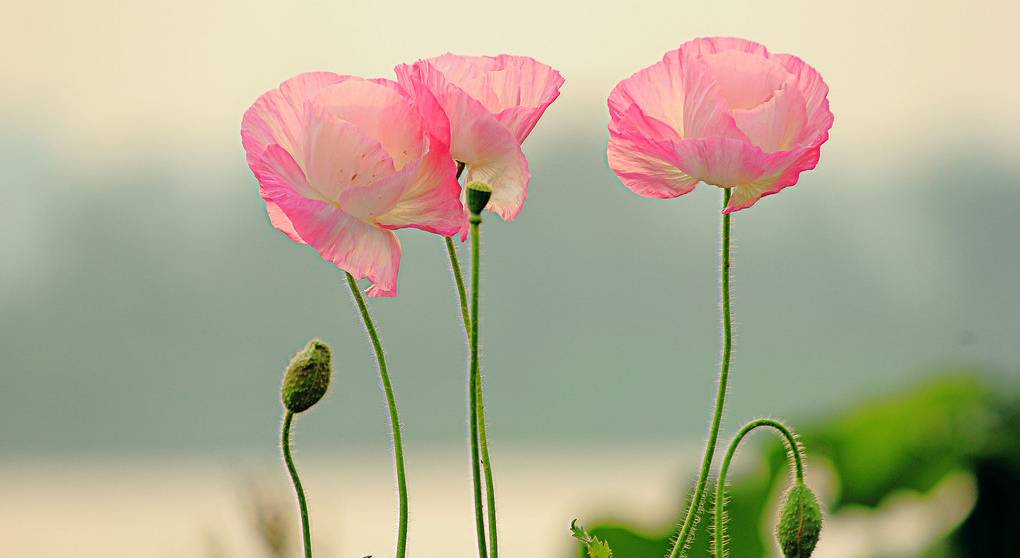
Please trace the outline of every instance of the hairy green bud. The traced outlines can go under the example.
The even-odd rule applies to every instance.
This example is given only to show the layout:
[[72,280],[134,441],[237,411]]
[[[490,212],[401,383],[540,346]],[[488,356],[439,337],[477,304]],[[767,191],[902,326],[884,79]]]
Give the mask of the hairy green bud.
[[299,352],[292,358],[286,370],[281,391],[282,401],[286,409],[294,413],[301,413],[317,403],[325,394],[330,383],[332,354],[328,345],[319,339],[313,339]]
[[472,215],[479,215],[488,203],[492,193],[492,187],[485,183],[480,181],[473,181],[466,186],[466,195],[467,207]]
[[808,558],[812,553],[818,541],[822,527],[822,515],[817,499],[811,490],[801,482],[797,482],[787,490],[777,529],[777,537],[785,558]]

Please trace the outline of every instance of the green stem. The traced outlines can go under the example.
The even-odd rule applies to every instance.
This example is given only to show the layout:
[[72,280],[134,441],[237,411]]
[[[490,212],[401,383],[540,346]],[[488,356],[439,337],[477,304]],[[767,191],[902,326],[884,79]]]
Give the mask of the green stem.
[[[686,551],[694,537],[696,524],[714,456],[723,411],[728,379],[732,342],[732,321],[730,305],[730,245],[731,235],[730,214],[722,214],[721,280],[723,345],[717,393],[711,424],[697,483],[684,522],[668,558],[675,558],[686,555]],[[723,187],[723,208],[727,205],[732,191]]]
[[294,413],[288,410],[285,415],[282,431],[282,448],[285,462],[296,492],[299,505],[302,527],[304,551],[305,558],[311,558],[312,556],[309,517],[305,495],[297,470],[294,464],[290,443],[290,434]]
[[[469,370],[468,392],[469,400],[469,431],[471,447],[471,465],[477,544],[480,558],[487,558],[484,511],[482,500],[482,473],[480,469],[480,455],[478,427],[478,378],[472,366]],[[451,237],[446,237],[445,242],[457,290],[463,326],[469,345],[472,335],[467,295],[455,245]],[[457,162],[457,178],[459,179],[465,168],[464,163]]]
[[470,230],[472,242],[471,328],[470,343],[471,363],[471,371],[474,387],[477,427],[481,453],[481,461],[485,478],[489,541],[489,550],[492,558],[498,558],[498,549],[494,485],[487,440],[483,390],[478,350],[480,261],[480,215],[471,215],[470,220]]
[[361,314],[362,319],[374,348],[383,388],[387,401],[393,438],[394,454],[399,496],[399,522],[396,558],[404,558],[406,546],[408,519],[407,487],[405,473],[403,444],[396,400],[386,364],[385,355],[377,332],[360,289],[355,279],[350,273],[346,273],[347,282]]
[[[476,528],[476,536],[480,558],[486,558],[488,553],[486,543],[485,533],[484,506],[482,500],[482,473],[480,469],[479,425],[478,416],[479,382],[472,362],[469,374],[469,415],[470,427],[473,491]],[[469,333],[469,342],[472,337]],[[475,354],[472,350],[472,359]]]
[[458,294],[462,320],[466,336],[470,337],[470,319],[468,307],[468,303],[464,281],[455,245],[451,237],[444,237],[449,258]]
[[722,462],[719,477],[717,481],[715,500],[715,558],[724,558],[726,540],[724,531],[725,497],[724,493],[726,480],[730,463],[737,448],[745,436],[755,429],[761,427],[770,427],[775,429],[784,437],[790,453],[793,458],[795,483],[802,484],[804,480],[803,461],[800,447],[793,432],[784,424],[776,420],[761,418],[745,424],[732,440]]

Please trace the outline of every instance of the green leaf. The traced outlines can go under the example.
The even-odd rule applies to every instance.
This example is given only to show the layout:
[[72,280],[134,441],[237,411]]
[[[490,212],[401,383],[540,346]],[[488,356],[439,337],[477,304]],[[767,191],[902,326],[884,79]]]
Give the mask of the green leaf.
[[613,554],[607,542],[593,536],[582,526],[577,525],[576,519],[571,522],[570,529],[573,537],[585,545],[589,558],[612,558]]

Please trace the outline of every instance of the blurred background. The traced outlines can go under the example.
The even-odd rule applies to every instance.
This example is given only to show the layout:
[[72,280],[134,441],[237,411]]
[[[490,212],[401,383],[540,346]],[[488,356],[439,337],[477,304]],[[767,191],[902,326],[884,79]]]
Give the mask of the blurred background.
[[[523,0],[511,4],[227,1],[127,2],[123,1],[9,3],[0,24],[0,151],[3,218],[0,227],[0,554],[14,556],[252,557],[293,555],[298,531],[289,484],[278,457],[279,385],[286,360],[312,336],[325,338],[337,353],[335,384],[328,398],[296,424],[297,457],[309,493],[320,556],[390,556],[396,517],[388,428],[374,360],[338,271],[270,226],[239,142],[240,115],[258,95],[298,72],[317,70],[392,78],[392,65],[442,53],[530,55],[561,70],[568,82],[524,147],[534,172],[527,206],[515,223],[488,220],[483,282],[483,363],[504,555],[535,557],[577,556],[566,526],[574,516],[616,545],[618,558],[660,557],[700,452],[714,389],[718,355],[718,189],[709,186],[672,201],[641,199],[624,188],[606,166],[606,96],[614,84],[694,36],[736,34],[800,56],[823,73],[837,120],[818,167],[790,189],[734,216],[735,361],[723,438],[757,415],[787,418],[809,443],[810,480],[829,512],[818,557],[1007,556],[1017,551],[1017,510],[1020,368],[1020,102],[1013,33],[1020,9],[1015,2],[653,2],[617,6]],[[443,245],[438,236],[402,230],[404,253],[398,299],[370,301],[389,356],[409,449],[412,555],[467,557],[473,553],[465,411],[466,349]],[[785,481],[782,452],[762,439],[741,452],[733,473],[734,556],[770,556],[775,501]]]

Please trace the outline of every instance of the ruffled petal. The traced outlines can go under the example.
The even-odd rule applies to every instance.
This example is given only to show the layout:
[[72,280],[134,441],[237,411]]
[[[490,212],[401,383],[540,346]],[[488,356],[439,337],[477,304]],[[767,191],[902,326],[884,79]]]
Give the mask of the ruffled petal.
[[441,143],[445,145],[448,151],[451,143],[451,135],[450,122],[443,107],[435,95],[422,80],[413,78],[410,72],[416,72],[411,66],[402,65],[394,68],[400,80],[399,85],[407,96],[418,113],[425,133],[429,138],[430,145]]
[[519,143],[523,143],[547,109],[559,96],[561,87],[565,80],[558,71],[529,57],[504,55],[499,55],[497,60],[501,68],[499,72],[491,72],[486,75],[489,94],[483,102],[489,110],[495,114],[496,119],[511,131]]
[[698,59],[707,68],[715,82],[720,95],[724,98],[731,109],[751,109],[771,98],[773,94],[785,84],[789,74],[778,62],[756,54],[734,50],[728,50],[715,53],[705,53]]
[[409,165],[400,176],[407,184],[402,190],[402,194],[397,201],[389,210],[375,218],[375,222],[384,227],[391,229],[412,227],[447,236],[453,235],[461,229],[466,219],[466,214],[460,198],[461,189],[456,176],[456,165],[451,157],[448,149],[443,143],[435,142],[423,159],[414,165]]
[[[628,78],[621,81],[612,91],[607,100],[611,116],[610,129],[628,114],[639,114],[663,123],[675,131],[678,138],[682,136],[684,128],[684,115],[685,83],[682,68],[676,67],[673,62],[665,59],[639,71]],[[640,113],[630,110],[635,106],[639,108]]]
[[[469,94],[449,81],[437,67],[427,61],[419,61],[411,65],[400,65],[395,69],[400,83],[407,91],[414,92],[416,101],[424,90],[430,91],[436,104],[441,108],[447,117],[450,130],[450,144],[454,159],[470,164],[476,147],[477,135],[475,128],[480,120],[490,124],[499,124],[485,108]],[[431,101],[426,97],[423,105],[427,106]]]
[[363,186],[346,189],[340,195],[338,205],[346,212],[362,220],[374,222],[377,217],[391,210],[404,194],[410,183],[411,178],[415,175],[421,164],[419,160],[407,165],[398,173]]
[[496,213],[504,220],[512,221],[519,215],[527,198],[529,181],[531,176],[527,159],[514,138],[505,128],[500,127],[498,134],[495,128],[489,128],[486,133],[490,134],[485,145],[477,149],[478,158],[467,167],[467,182],[478,180],[490,185],[494,190],[486,209]]
[[827,96],[829,89],[819,73],[813,68],[798,57],[787,54],[779,54],[773,56],[793,76],[793,80],[800,92],[805,104],[805,114],[806,121],[801,136],[798,140],[798,145],[807,146],[815,146],[820,145],[828,140],[828,133],[834,121]]
[[283,211],[274,202],[266,201],[266,210],[271,224],[276,228],[282,232],[292,240],[301,244],[306,244],[305,242],[296,231],[293,224]]
[[354,125],[366,136],[372,138],[379,143],[392,160],[395,167],[399,169],[409,162],[420,158],[424,151],[423,130],[420,117],[397,83],[380,79],[371,80],[353,77],[324,89],[315,97],[313,104],[325,112]]
[[684,57],[696,58],[706,54],[713,54],[728,51],[736,51],[750,54],[761,57],[769,57],[769,51],[765,46],[757,42],[735,37],[705,37],[693,39],[685,43],[677,50]]
[[305,243],[286,214],[274,202],[270,201],[273,197],[292,195],[302,195],[309,190],[304,174],[299,165],[287,151],[277,144],[273,144],[266,148],[263,153],[253,160],[251,167],[260,185],[260,194],[266,201],[266,208],[271,224],[296,242]]
[[438,149],[430,150],[427,156],[406,166],[397,174],[362,187],[345,190],[341,195],[339,205],[347,212],[363,220],[374,222],[390,229],[412,227],[447,235],[453,234],[459,230],[464,217],[463,210],[460,200],[460,187],[456,177],[456,167],[446,148],[440,143]]
[[432,92],[436,101],[448,118],[451,132],[451,152],[454,159],[467,164],[467,180],[481,180],[493,187],[493,193],[487,208],[507,220],[512,220],[520,213],[527,196],[527,187],[530,176],[527,161],[515,136],[504,126],[478,101],[454,84],[449,82],[446,77],[436,66],[425,61],[420,61],[411,66],[398,66],[396,70],[400,83],[409,90],[415,87],[415,82]]
[[638,105],[632,105],[623,113],[610,121],[609,128],[611,135],[618,135],[626,137],[639,137],[654,141],[677,141],[681,139],[679,132],[667,124],[644,113]]
[[264,198],[270,198],[289,193],[304,196],[312,192],[303,171],[291,154],[280,145],[274,144],[267,147],[255,161],[251,168],[259,183],[260,189],[260,195]]
[[675,143],[677,167],[689,175],[709,184],[722,187],[732,187],[751,183],[759,179],[768,167],[770,157],[759,148],[747,142],[728,138],[704,138],[684,139]]
[[374,284],[367,291],[370,296],[395,296],[397,291],[397,277],[399,269],[401,250],[399,241],[392,231],[367,223],[328,203],[282,192],[280,196],[271,199],[290,220],[305,243],[313,247],[325,259],[358,279],[367,278]]
[[427,66],[441,74],[446,82],[452,84],[477,101],[502,124],[510,130],[519,143],[523,143],[551,103],[557,98],[564,79],[558,71],[529,57],[522,56],[500,55],[495,57],[483,56],[465,56],[448,54],[417,62],[415,66]]
[[[696,59],[686,59],[680,49],[667,53],[661,61],[620,82],[608,98],[611,117],[610,130],[624,126],[637,115],[633,107],[639,108],[642,116],[669,125],[678,137],[689,138],[714,136],[745,139],[730,114],[728,106],[718,90],[715,80],[706,66]],[[668,139],[660,129],[655,135],[655,139]],[[631,121],[629,125],[641,125]]]
[[796,183],[801,172],[814,168],[819,158],[820,148],[808,148],[769,154],[749,143],[723,138],[703,138],[675,141],[651,141],[640,137],[628,138],[613,135],[610,140],[610,164],[626,186],[636,193],[647,197],[660,198],[676,197],[693,190],[699,180],[714,185],[733,189],[733,194],[724,212],[728,213],[749,207],[762,197],[774,194]]
[[610,137],[608,151],[608,161],[611,168],[619,177],[626,187],[641,196],[656,198],[674,198],[694,190],[699,180],[683,172],[670,162],[668,154],[652,142],[644,141],[638,136],[630,138],[614,134]]
[[447,95],[440,98],[451,123],[453,138],[451,151],[455,160],[463,162],[467,165],[466,182],[479,180],[492,186],[493,192],[486,209],[496,213],[505,220],[514,220],[523,208],[531,175],[528,162],[515,137],[474,99],[461,92],[453,84],[447,84]]
[[241,127],[242,143],[250,163],[261,155],[269,145],[278,144],[291,153],[302,153],[304,149],[303,141],[305,137],[303,128],[305,103],[325,88],[348,79],[349,77],[327,72],[303,73],[282,83],[279,88],[269,91],[261,96],[244,114]]
[[795,184],[798,180],[801,172],[815,168],[820,158],[820,147],[810,147],[794,151],[776,153],[769,156],[762,174],[757,180],[735,187],[729,202],[723,212],[727,214],[750,207],[763,197],[775,194],[784,189]]
[[797,146],[806,124],[805,102],[798,88],[792,83],[774,93],[771,99],[751,109],[733,110],[733,116],[737,125],[753,144],[767,152],[774,152],[788,150]]
[[344,190],[370,184],[394,174],[394,165],[387,152],[379,142],[364,134],[358,126],[336,116],[325,105],[309,104],[307,111],[305,150],[303,157],[305,174],[314,194],[308,196],[336,204]]
[[496,57],[484,56],[470,56],[453,54],[448,52],[439,56],[419,61],[415,64],[426,64],[433,67],[441,73],[448,82],[458,85],[463,91],[477,98],[484,97],[486,92],[483,77],[486,72],[499,70],[499,62]]
[[691,41],[666,54],[661,62],[636,73],[616,86],[609,99],[611,137],[608,150],[609,164],[629,189],[647,197],[675,197],[691,191],[699,181],[734,190],[725,213],[749,207],[762,197],[770,195],[796,183],[800,173],[817,165],[821,144],[827,140],[832,117],[826,96],[828,89],[816,71],[791,55],[773,55],[759,43],[733,38],[708,38]]

